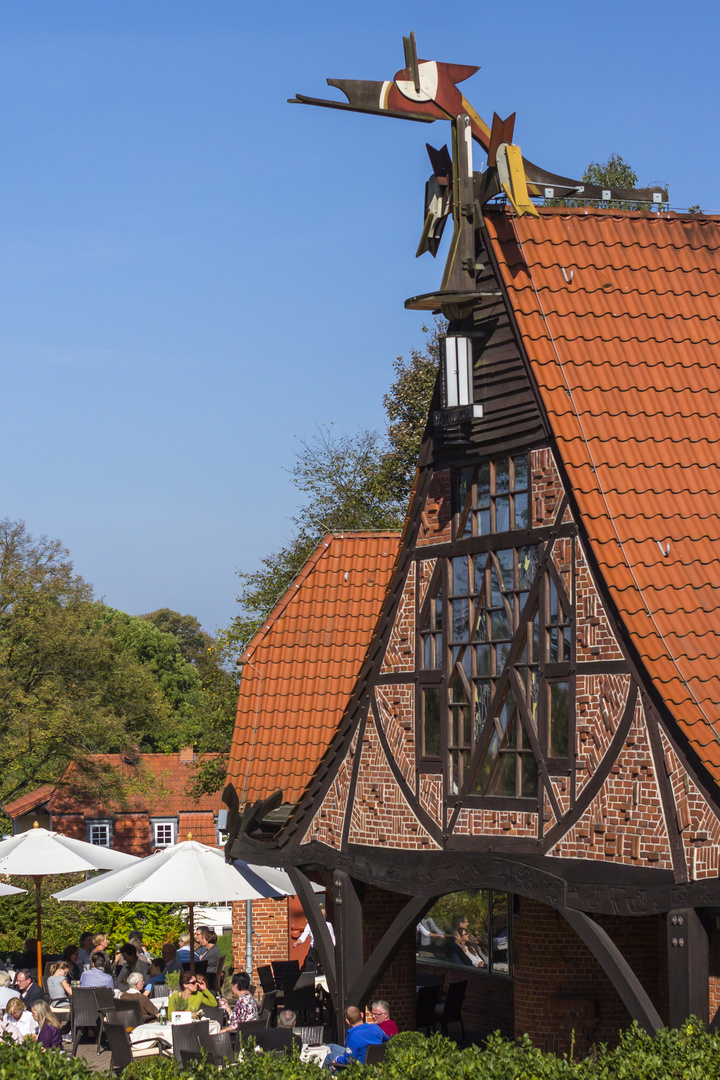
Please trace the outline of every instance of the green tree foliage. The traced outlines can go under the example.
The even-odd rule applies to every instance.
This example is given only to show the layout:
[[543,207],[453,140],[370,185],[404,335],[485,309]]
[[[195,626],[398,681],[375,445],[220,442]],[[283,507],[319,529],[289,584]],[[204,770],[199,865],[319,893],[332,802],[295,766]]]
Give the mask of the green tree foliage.
[[191,743],[204,752],[227,749],[236,705],[237,679],[225,669],[223,653],[192,617],[165,610],[144,617],[128,615],[94,600],[92,587],[75,573],[67,551],[57,540],[31,537],[23,522],[0,521],[0,801],[6,802],[39,783],[58,783],[67,764],[75,761],[74,785],[81,784],[98,799],[122,798],[120,780],[114,772],[89,759],[94,755],[121,751],[132,744],[142,751],[171,752]]
[[[159,951],[163,943],[176,940],[186,929],[186,921],[177,905],[156,903],[84,903],[60,902],[52,898],[52,894],[64,888],[78,884],[81,879],[78,875],[44,877],[41,888],[43,919],[43,951],[47,954],[61,952],[68,944],[77,944],[81,933],[88,931],[107,934],[112,946],[126,941],[131,930],[141,930],[145,943],[151,951]],[[35,887],[33,878],[12,877],[12,884],[28,890],[27,894],[0,898],[0,953],[22,951],[26,939],[34,937],[36,932]]]
[[293,482],[306,499],[292,522],[296,530],[288,545],[262,558],[260,570],[239,573],[241,587],[238,599],[242,610],[221,638],[227,655],[241,653],[310,556],[320,539],[328,532],[401,529],[415,476],[415,468],[437,375],[439,342],[445,327],[438,321],[432,328],[424,327],[425,348],[412,350],[408,361],[399,356],[394,363],[394,380],[383,401],[387,420],[385,433],[362,431],[353,435],[335,433],[332,427],[320,431],[312,438],[302,442],[292,473]]
[[[619,154],[613,153],[605,163],[590,162],[580,179],[585,183],[609,189],[632,189],[638,187],[638,177],[634,170]],[[549,206],[592,207],[630,211],[654,209],[667,210],[668,204],[651,204],[632,201],[608,200],[609,201],[583,199],[578,197],[546,199],[544,205]],[[652,182],[644,186],[655,186],[655,182]]]

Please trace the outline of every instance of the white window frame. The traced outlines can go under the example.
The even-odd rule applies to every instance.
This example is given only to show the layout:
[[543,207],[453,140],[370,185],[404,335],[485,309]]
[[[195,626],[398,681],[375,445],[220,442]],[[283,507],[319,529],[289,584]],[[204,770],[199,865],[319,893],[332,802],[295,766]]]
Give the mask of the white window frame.
[[[177,833],[177,821],[174,819],[155,819],[152,821],[153,837],[153,847],[157,849],[175,845]],[[160,839],[160,833],[164,834],[169,829],[170,839]]]
[[[87,833],[87,841],[95,846],[111,848],[112,844],[112,821],[109,819],[90,819],[86,821]],[[93,834],[95,830],[104,830],[105,838],[104,842],[94,838]]]
[[473,352],[471,339],[467,337],[455,336],[449,336],[444,339],[444,373],[445,407],[453,408],[471,405],[473,401]]

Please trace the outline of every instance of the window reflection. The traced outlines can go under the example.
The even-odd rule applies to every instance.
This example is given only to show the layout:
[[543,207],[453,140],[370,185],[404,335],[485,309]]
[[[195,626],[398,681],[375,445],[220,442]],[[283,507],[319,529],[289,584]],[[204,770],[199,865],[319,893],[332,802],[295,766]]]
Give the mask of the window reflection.
[[451,965],[461,968],[472,968],[486,974],[512,975],[511,940],[512,907],[509,894],[487,890],[465,890],[446,895],[438,901],[416,927],[416,955],[418,960],[428,964]]

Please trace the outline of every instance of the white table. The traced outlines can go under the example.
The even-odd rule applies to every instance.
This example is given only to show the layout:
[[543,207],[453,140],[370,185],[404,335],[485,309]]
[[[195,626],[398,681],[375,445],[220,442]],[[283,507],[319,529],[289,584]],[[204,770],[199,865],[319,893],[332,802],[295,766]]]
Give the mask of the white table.
[[[170,1023],[164,1024],[157,1022],[148,1022],[136,1026],[130,1033],[130,1040],[132,1044],[155,1039],[162,1039],[172,1046],[173,1042],[173,1028],[177,1026]],[[220,1031],[220,1023],[214,1020],[210,1020],[209,1025],[209,1032],[214,1035]],[[178,1026],[192,1026],[190,1025],[177,1025]]]

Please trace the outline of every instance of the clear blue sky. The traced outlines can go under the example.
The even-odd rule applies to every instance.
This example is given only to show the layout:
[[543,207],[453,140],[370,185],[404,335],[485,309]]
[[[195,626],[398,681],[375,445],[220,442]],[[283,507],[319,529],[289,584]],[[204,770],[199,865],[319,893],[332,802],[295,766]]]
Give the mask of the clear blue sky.
[[0,216],[0,351],[4,405],[0,434],[4,482],[0,516],[25,519],[31,532],[62,538],[81,573],[108,602],[134,614],[166,606],[197,615],[209,631],[228,623],[236,611],[236,569],[256,569],[260,556],[285,542],[297,496],[287,476],[299,440],[332,421],[340,431],[379,426],[393,358],[421,342],[421,315],[404,311],[403,299],[438,285],[442,259],[414,259],[428,165],[423,143],[443,144],[450,129],[287,105],[294,92],[333,97],[324,77],[390,79],[402,65],[402,35],[415,29],[420,57],[482,65],[464,91],[483,117],[518,112],[515,135],[527,158],[571,177],[616,151],[633,165],[641,182],[667,181],[673,206],[719,207],[717,130],[719,7],[708,2],[605,4],[444,2],[252,3],[247,0],[5,0],[0,7]]

